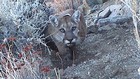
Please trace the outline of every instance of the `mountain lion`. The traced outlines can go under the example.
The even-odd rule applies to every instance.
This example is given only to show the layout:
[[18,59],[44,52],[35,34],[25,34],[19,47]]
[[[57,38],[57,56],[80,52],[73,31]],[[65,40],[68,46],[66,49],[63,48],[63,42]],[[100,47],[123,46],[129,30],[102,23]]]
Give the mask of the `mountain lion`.
[[45,36],[51,36],[52,39],[57,48],[60,55],[65,54],[69,54],[69,58],[72,59],[73,59],[74,52],[75,48],[75,46],[83,42],[86,36],[87,31],[86,30],[86,26],[84,18],[82,13],[78,10],[74,11],[73,9],[69,9],[67,10],[66,10],[60,13],[55,15],[51,15],[49,18],[47,29],[45,31]]

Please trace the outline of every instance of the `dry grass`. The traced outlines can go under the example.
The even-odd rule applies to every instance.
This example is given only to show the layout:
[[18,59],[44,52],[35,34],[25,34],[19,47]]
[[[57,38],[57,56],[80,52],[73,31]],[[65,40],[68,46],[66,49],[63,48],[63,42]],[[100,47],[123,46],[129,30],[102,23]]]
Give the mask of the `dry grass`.
[[[48,18],[51,14],[55,13],[53,8],[47,7],[47,5],[44,5],[50,0],[45,0],[45,2],[40,3],[39,0],[0,0],[0,59],[0,70],[1,70],[0,74],[0,78],[15,79],[51,79],[52,76],[57,77],[57,79],[60,79],[60,70],[56,69],[50,69],[50,64],[44,62],[49,60],[43,59],[42,56],[45,53],[51,54],[50,49],[49,51],[48,47],[46,51],[42,50],[42,48],[40,45],[40,44],[46,47],[48,46],[42,40],[46,39],[45,38],[44,35],[40,35],[44,26],[46,26]],[[54,3],[57,4],[61,4],[61,7],[59,7],[63,10],[62,6],[63,7],[67,7],[67,5],[71,5],[67,8],[71,8],[72,6],[72,2],[69,1],[71,0],[55,0]],[[80,3],[79,0],[75,0],[78,1],[75,3]],[[43,65],[43,63],[47,64],[45,65]]]
[[[45,12],[45,11],[39,0],[35,0],[31,2],[26,2],[29,0],[0,0],[0,15],[1,20],[0,21],[1,25],[0,26],[0,33],[2,34],[0,37],[0,68],[1,72],[0,78],[15,79],[41,79],[49,77],[49,75],[47,75],[50,71],[49,66],[47,65],[43,66],[43,69],[41,65],[43,61],[44,62],[41,56],[43,53],[48,51],[42,51],[40,47],[38,47],[37,46],[41,43],[45,45],[42,40],[43,40],[42,36],[40,36],[40,29],[43,25],[47,19],[48,15],[50,14],[49,11]],[[36,47],[38,48],[36,50],[34,47]]]

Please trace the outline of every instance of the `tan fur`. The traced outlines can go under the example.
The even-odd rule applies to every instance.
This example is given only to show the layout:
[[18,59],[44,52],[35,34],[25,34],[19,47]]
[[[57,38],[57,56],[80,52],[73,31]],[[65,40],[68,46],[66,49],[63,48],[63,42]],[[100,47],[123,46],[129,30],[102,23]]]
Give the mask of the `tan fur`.
[[[48,28],[49,27],[47,31],[49,34],[50,35],[52,35],[53,40],[55,43],[58,49],[60,54],[68,53],[69,51],[67,50],[69,50],[66,46],[64,42],[62,40],[66,38],[66,41],[68,37],[69,38],[69,36],[65,36],[66,34],[68,35],[70,35],[70,37],[73,38],[75,37],[77,39],[76,41],[76,45],[81,44],[84,40],[86,36],[87,31],[86,30],[86,26],[85,21],[83,17],[83,15],[84,14],[80,13],[80,21],[77,23],[76,24],[71,21],[73,19],[72,16],[73,15],[74,15],[74,11],[73,9],[69,9],[53,16],[56,16],[59,22],[59,25],[58,26],[54,26],[50,21]],[[73,34],[75,34],[72,36],[71,37],[71,31],[70,34],[69,33],[69,30],[71,30],[71,27],[75,25],[76,25],[77,28],[73,31],[75,33],[72,33]],[[66,31],[66,33],[62,33],[58,30],[61,28],[64,28]],[[64,35],[65,37],[63,37]]]
[[[52,38],[54,42],[58,49],[60,55],[69,53],[72,56],[70,57],[74,56],[72,55],[74,50],[77,45],[82,43],[84,40],[86,36],[87,30],[86,31],[86,26],[84,18],[84,14],[88,14],[89,12],[90,7],[88,5],[86,1],[87,0],[83,0],[83,3],[81,4],[80,0],[54,0],[54,2],[47,2],[45,3],[47,7],[53,8],[55,11],[53,16],[52,14],[49,18],[48,29],[46,31],[46,36],[50,35]],[[78,10],[73,10],[74,8]],[[59,29],[63,29],[62,31]],[[74,27],[75,27],[76,27],[75,29]],[[74,29],[73,31],[73,27]],[[63,32],[64,30],[64,34]]]

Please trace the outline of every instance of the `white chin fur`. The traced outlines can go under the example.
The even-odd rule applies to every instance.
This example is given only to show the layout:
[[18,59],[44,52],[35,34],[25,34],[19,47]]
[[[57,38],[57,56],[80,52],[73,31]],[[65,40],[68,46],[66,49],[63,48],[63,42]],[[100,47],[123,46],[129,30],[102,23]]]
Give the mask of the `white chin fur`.
[[72,46],[72,44],[67,44],[67,46]]
[[73,39],[72,41],[73,43],[76,42],[76,39]]
[[70,43],[70,41],[66,40],[63,42],[66,44]]

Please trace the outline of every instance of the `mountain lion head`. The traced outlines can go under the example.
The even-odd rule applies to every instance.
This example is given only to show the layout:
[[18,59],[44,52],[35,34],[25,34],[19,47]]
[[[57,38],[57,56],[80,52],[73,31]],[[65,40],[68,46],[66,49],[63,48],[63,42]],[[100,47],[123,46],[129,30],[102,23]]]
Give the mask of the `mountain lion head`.
[[84,21],[82,13],[78,10],[74,12],[74,10],[70,9],[69,9],[65,11],[60,13],[60,14],[55,15],[51,15],[49,18],[49,23],[50,21],[51,26],[48,27],[53,27],[53,30],[49,30],[51,35],[53,32],[53,37],[56,41],[61,42],[64,44],[69,47],[74,46],[77,44],[81,43],[84,39],[86,35],[86,28],[85,21]]

